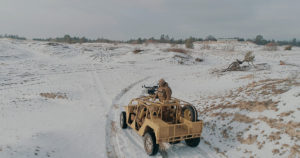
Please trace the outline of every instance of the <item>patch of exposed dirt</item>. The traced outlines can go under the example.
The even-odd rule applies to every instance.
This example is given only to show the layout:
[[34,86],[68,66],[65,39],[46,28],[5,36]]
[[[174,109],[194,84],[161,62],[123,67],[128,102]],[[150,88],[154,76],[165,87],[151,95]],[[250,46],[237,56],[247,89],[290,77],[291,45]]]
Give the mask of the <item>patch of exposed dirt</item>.
[[272,132],[267,139],[271,141],[280,140],[281,138],[280,134],[282,133],[278,132]]
[[[300,122],[294,122],[297,120],[294,120],[287,122],[283,117],[293,116],[294,111],[288,111],[278,112],[280,103],[280,95],[288,91],[294,86],[299,86],[300,84],[296,79],[290,78],[285,79],[269,79],[257,81],[230,91],[224,95],[218,95],[202,98],[199,104],[199,115],[214,121],[205,122],[206,128],[210,129],[210,135],[217,135],[223,139],[218,142],[225,143],[225,146],[230,147],[231,143],[226,145],[227,141],[236,141],[242,144],[253,145],[251,144],[257,145],[257,149],[262,149],[267,142],[274,142],[278,147],[270,151],[277,156],[281,156],[290,153],[289,149],[294,152],[295,157],[299,156],[298,151],[300,151],[296,146],[290,147],[292,146],[284,145],[280,146],[281,139],[287,134],[290,138],[292,142],[296,142],[300,140]],[[224,149],[219,146],[215,146],[212,140],[209,139],[210,142],[203,142],[207,144],[213,143],[210,146],[219,148],[214,149],[218,152]],[[266,123],[271,131],[263,130],[258,126],[256,125]],[[275,113],[276,118],[272,118],[266,117],[264,112],[268,110],[268,113]],[[251,74],[244,76],[238,79],[249,79],[255,77]],[[257,130],[257,134],[248,135],[248,132],[253,130]],[[239,128],[233,131],[228,128],[232,126],[234,122],[234,127]],[[240,126],[241,127],[235,125],[241,123],[246,123]],[[253,116],[248,115],[247,112],[249,113],[253,112]],[[262,139],[258,140],[258,136],[262,136]],[[220,122],[216,124],[217,120]],[[300,111],[300,108],[296,109]]]
[[205,140],[204,143],[208,145],[209,146],[211,146],[211,143]]
[[195,61],[198,62],[202,62],[205,61],[201,58],[195,58]]
[[273,119],[265,117],[259,117],[258,119],[267,123],[271,128],[275,128],[282,131],[292,137],[296,137],[299,141],[300,137],[300,131],[296,129],[299,129],[300,127],[300,122],[296,122],[290,121],[288,123],[284,123],[279,120],[281,119]]
[[133,52],[134,54],[138,54],[143,51],[145,51],[140,49],[135,49]]
[[279,154],[280,153],[279,149],[273,149],[272,151],[273,155]]
[[223,137],[223,138],[228,139],[229,137],[228,133],[226,129],[224,129],[221,133]]
[[298,156],[299,158],[300,154],[300,146],[295,144],[295,145],[291,147],[290,154],[288,157],[289,158],[296,158]]
[[188,50],[180,48],[169,48],[164,51],[169,52],[174,52],[186,54],[188,53]]
[[272,110],[276,111],[278,110],[277,105],[280,102],[278,101],[266,100],[268,101],[238,101],[237,104],[220,104],[216,106],[208,107],[199,113],[204,113],[202,114],[209,112],[219,109],[236,109],[245,110],[253,112],[262,112],[266,110]]
[[231,113],[224,113],[218,112],[216,113],[212,113],[211,112],[210,117],[216,117],[220,116],[222,119],[223,120],[227,117],[233,116],[233,114]]
[[287,112],[283,112],[276,116],[282,117],[285,117],[290,115],[291,114],[295,112],[293,111],[289,111]]
[[254,119],[249,117],[245,115],[242,115],[238,113],[235,113],[234,116],[235,117],[231,120],[234,121],[245,123],[251,123],[255,120]]
[[262,112],[266,110],[271,110],[278,111],[277,106],[277,105],[279,102],[280,101],[275,102],[271,100],[266,100],[268,101],[242,101],[238,102],[237,106],[242,110],[244,109],[252,112]]
[[254,77],[254,75],[252,74],[251,74],[238,78],[241,79],[253,79]]
[[245,139],[240,136],[239,134],[237,137],[238,141],[242,143],[242,144],[246,144],[250,145],[256,142],[257,141],[257,137],[259,136],[256,135],[254,136],[250,134],[251,135],[247,135],[249,136]]
[[282,147],[280,148],[288,148],[290,146],[287,144],[282,144]]
[[257,143],[258,149],[262,149],[262,148],[265,143],[265,141],[261,142],[256,141],[258,142]]
[[68,99],[67,95],[64,93],[56,92],[58,93],[40,93],[40,97],[41,96],[45,98],[56,99]]
[[111,131],[113,135],[116,135],[117,130],[116,123],[115,121],[111,121]]

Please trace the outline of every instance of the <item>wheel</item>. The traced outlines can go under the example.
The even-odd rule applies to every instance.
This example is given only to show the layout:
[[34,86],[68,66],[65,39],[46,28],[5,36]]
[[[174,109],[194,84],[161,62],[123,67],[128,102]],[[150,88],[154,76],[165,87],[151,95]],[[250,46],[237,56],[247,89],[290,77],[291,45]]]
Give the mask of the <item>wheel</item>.
[[123,110],[123,112],[121,112],[120,117],[120,127],[123,129],[127,128],[126,118],[126,114]]
[[156,144],[156,140],[155,135],[153,132],[147,132],[144,136],[144,148],[147,154],[150,156],[157,154],[159,147],[159,146],[160,145]]
[[176,144],[180,143],[180,141],[177,141],[173,142],[169,142],[169,144]]
[[193,122],[195,122],[197,118],[197,112],[193,106],[191,105],[187,105],[183,107],[182,110],[182,117],[184,117],[184,118]]
[[191,139],[186,139],[185,141],[187,145],[191,147],[195,147],[199,145],[200,141],[200,138],[193,138]]

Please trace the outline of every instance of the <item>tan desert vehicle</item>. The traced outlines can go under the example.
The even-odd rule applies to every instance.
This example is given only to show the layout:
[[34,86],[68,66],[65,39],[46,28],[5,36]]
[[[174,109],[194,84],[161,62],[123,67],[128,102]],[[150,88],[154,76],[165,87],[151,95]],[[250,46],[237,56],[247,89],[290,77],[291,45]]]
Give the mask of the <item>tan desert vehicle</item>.
[[126,111],[121,112],[120,119],[120,125],[124,130],[128,126],[135,130],[139,135],[144,137],[144,146],[145,150],[148,155],[154,155],[158,152],[159,144],[163,142],[168,142],[172,144],[178,143],[184,140],[188,146],[195,147],[199,145],[202,130],[203,122],[198,120],[197,119],[197,112],[195,108],[189,103],[175,98],[171,98],[171,100],[165,102],[161,102],[157,100],[154,100],[152,96],[144,96],[139,98],[133,99],[130,101],[129,105],[125,107]]

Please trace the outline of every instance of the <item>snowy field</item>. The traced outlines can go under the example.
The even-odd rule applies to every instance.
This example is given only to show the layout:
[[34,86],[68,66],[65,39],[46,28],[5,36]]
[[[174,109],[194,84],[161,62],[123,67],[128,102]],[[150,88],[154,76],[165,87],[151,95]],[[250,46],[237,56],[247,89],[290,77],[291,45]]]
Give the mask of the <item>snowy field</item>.
[[[182,99],[195,105],[199,113],[199,118],[205,121],[200,145],[195,148],[187,147],[184,142],[175,145],[163,144],[163,148],[155,157],[217,158],[264,157],[300,157],[300,48],[295,47],[290,51],[285,51],[282,46],[276,51],[264,51],[263,47],[248,43],[214,44],[204,45],[198,42],[194,48],[185,53],[178,53],[165,51],[169,48],[183,48],[183,45],[156,44],[142,45],[93,43],[89,44],[62,44],[43,42],[0,39],[0,158],[86,158],[123,157],[134,158],[147,157],[144,150],[142,138],[129,129],[121,130],[119,126],[119,115],[131,98],[136,98],[143,94],[142,85],[155,85],[160,78],[164,78],[169,84],[172,89],[174,97]],[[256,69],[251,65],[247,71],[240,71],[222,72],[229,64],[237,59],[242,60],[247,51],[254,51]],[[142,49],[140,53],[133,53],[135,49]],[[202,58],[202,62],[195,61],[196,58]],[[248,66],[246,62],[242,65]]]

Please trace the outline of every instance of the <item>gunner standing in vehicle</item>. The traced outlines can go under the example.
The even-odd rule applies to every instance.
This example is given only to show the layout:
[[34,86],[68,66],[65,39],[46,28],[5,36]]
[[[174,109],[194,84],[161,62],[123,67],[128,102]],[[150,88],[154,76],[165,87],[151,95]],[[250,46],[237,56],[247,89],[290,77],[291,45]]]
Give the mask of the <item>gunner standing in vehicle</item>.
[[161,102],[170,100],[171,99],[172,91],[170,87],[169,87],[167,82],[163,79],[160,79],[158,84],[159,86],[159,87],[155,95],[155,98],[158,98]]

